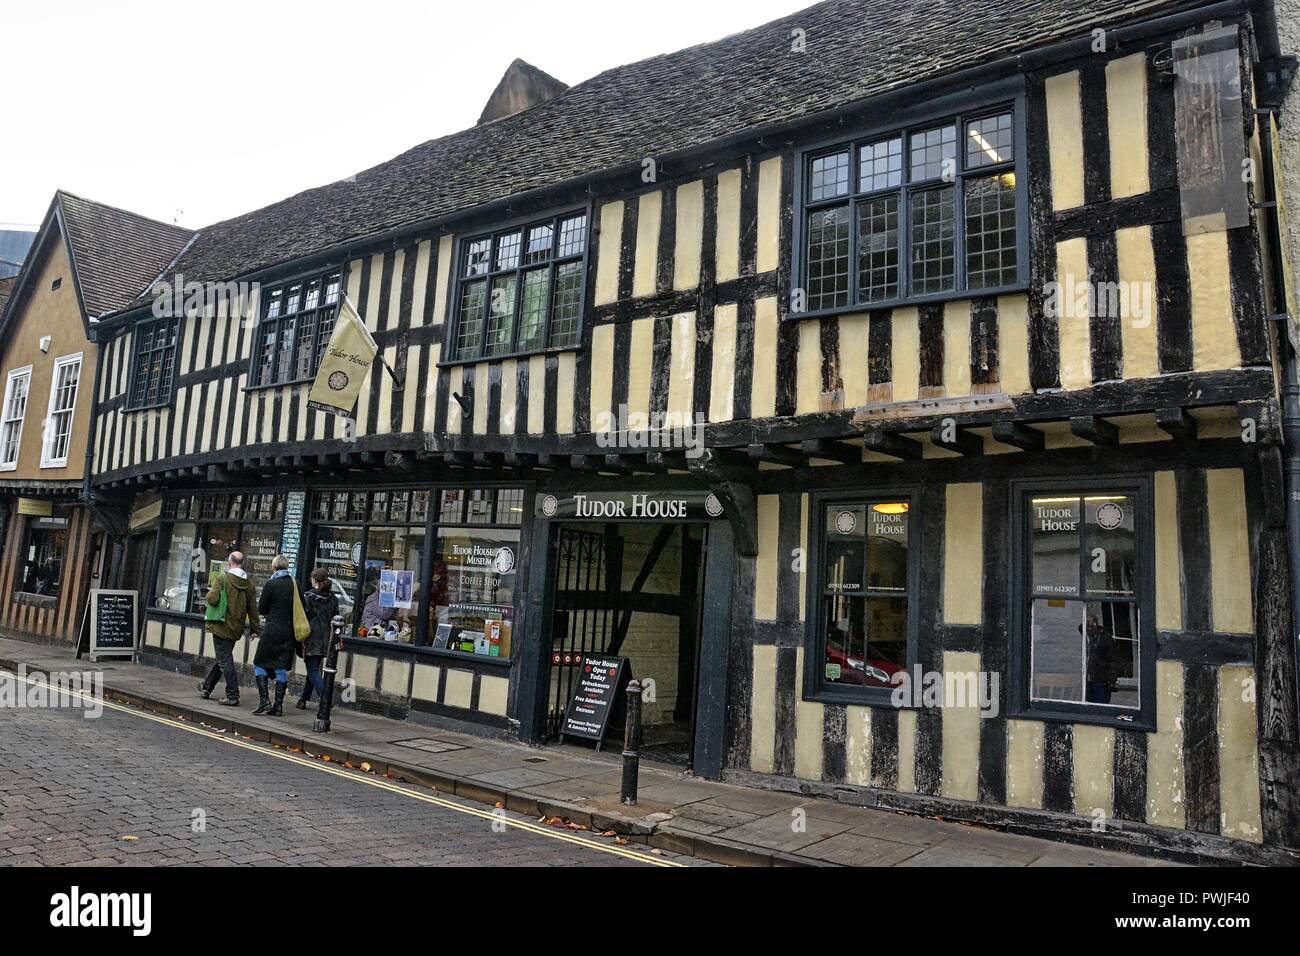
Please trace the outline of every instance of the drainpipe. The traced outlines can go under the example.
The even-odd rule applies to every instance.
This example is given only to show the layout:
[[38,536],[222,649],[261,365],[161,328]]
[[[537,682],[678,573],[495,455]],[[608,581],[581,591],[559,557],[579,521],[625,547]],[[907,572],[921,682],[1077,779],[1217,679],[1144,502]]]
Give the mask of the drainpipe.
[[1265,183],[1269,200],[1263,204],[1271,210],[1269,236],[1272,253],[1270,257],[1273,300],[1280,313],[1269,318],[1279,325],[1279,352],[1282,405],[1283,459],[1286,496],[1286,534],[1290,572],[1289,579],[1292,616],[1292,639],[1296,655],[1297,673],[1300,677],[1300,584],[1300,369],[1297,355],[1290,338],[1290,325],[1300,317],[1287,315],[1288,305],[1283,240],[1278,205],[1280,201],[1276,170],[1273,163],[1274,149],[1272,129],[1273,109],[1259,109],[1256,113],[1260,128]]

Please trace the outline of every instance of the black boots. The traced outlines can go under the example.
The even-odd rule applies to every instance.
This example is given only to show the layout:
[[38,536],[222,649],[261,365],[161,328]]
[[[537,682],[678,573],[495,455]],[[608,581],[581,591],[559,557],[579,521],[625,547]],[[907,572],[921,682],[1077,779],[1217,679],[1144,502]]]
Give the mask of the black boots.
[[268,716],[283,716],[283,703],[287,688],[287,683],[282,683],[277,681],[275,685],[275,690],[274,705],[266,712]]
[[253,715],[260,715],[269,713],[271,710],[271,703],[268,694],[268,677],[264,676],[256,676],[255,681],[259,697],[259,703],[257,708],[253,711]]
[[306,698],[302,698],[300,697],[295,705],[297,709],[302,710],[307,709],[308,703]]

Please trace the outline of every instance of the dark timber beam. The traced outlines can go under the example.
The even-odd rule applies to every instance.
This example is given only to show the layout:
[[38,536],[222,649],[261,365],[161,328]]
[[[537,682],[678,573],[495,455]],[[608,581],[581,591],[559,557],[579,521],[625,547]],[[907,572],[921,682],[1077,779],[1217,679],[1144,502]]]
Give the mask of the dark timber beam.
[[862,452],[858,447],[839,441],[828,439],[807,439],[800,442],[801,450],[807,457],[839,462],[845,464],[860,464],[862,460]]
[[568,470],[571,466],[571,461],[570,456],[545,453],[539,453],[537,460],[537,464],[539,468],[554,470]]
[[978,456],[984,454],[984,444],[982,438],[967,429],[957,427],[950,425],[941,424],[934,427],[931,433],[931,442],[936,446],[969,457]]
[[414,457],[411,452],[403,451],[386,451],[383,456],[385,468],[408,474],[414,467]]
[[606,454],[603,458],[603,465],[602,470],[611,471],[623,475],[632,475],[638,470],[651,470],[650,466],[642,459],[632,455]]
[[1013,421],[997,421],[992,424],[992,437],[999,442],[1029,452],[1035,452],[1042,451],[1045,446],[1045,434],[1039,430]]
[[749,458],[757,462],[765,462],[793,467],[803,467],[807,465],[807,456],[800,451],[781,444],[749,444],[748,449]]
[[656,468],[661,468],[668,470],[684,471],[688,470],[688,461],[684,452],[659,451],[647,452],[647,463]]
[[1118,428],[1112,423],[1099,416],[1091,416],[1085,415],[1069,418],[1069,424],[1071,433],[1092,443],[1099,446],[1114,446],[1119,444]]
[[472,457],[474,464],[479,467],[500,468],[504,466],[505,461],[503,453],[487,452],[475,452]]
[[1196,420],[1185,409],[1178,407],[1158,409],[1156,413],[1156,422],[1158,427],[1176,439],[1195,440],[1197,433]]
[[881,430],[875,430],[864,433],[864,444],[867,450],[909,461],[920,461],[923,457],[923,447],[919,442],[903,436]]
[[519,469],[525,469],[537,466],[539,459],[537,454],[518,452],[507,452],[505,455],[505,462],[507,466]]

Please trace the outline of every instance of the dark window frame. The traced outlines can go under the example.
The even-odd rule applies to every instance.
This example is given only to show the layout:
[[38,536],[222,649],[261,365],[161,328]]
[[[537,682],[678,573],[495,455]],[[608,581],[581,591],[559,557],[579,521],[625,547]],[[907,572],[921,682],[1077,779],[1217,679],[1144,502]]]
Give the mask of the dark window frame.
[[[205,527],[227,524],[236,526],[235,549],[245,549],[245,529],[277,525],[282,536],[285,510],[289,489],[278,488],[268,490],[236,489],[211,492],[198,490],[168,493],[163,496],[158,526],[155,532],[155,545],[150,574],[150,593],[143,596],[149,613],[174,616],[201,621],[203,614],[189,610],[193,600],[194,573],[191,569],[184,608],[158,607],[158,572],[175,526],[179,524],[193,524],[196,530],[191,543],[191,553],[203,542]],[[274,505],[269,517],[263,517],[262,512],[250,517],[247,511],[247,499],[256,494],[260,505],[268,495],[279,504],[277,509]],[[223,514],[205,514],[203,498],[225,498],[227,505]],[[242,509],[240,517],[230,518],[229,500],[240,496]],[[185,511],[177,511],[180,501],[186,501]]]
[[[1091,475],[1079,478],[1017,479],[1010,482],[1008,500],[1011,516],[1008,633],[1008,717],[1053,722],[1078,723],[1152,732],[1156,729],[1156,665],[1158,657],[1158,642],[1156,634],[1154,484],[1152,475]],[[1105,705],[1031,699],[1029,688],[1031,676],[1030,652],[1029,573],[1033,562],[1027,509],[1030,498],[1045,493],[1085,496],[1097,492],[1125,493],[1136,497],[1139,523],[1135,530],[1135,550],[1138,580],[1135,599],[1139,621],[1139,708],[1129,709]]]
[[[60,598],[66,582],[67,562],[70,545],[71,519],[68,513],[56,508],[49,516],[27,515],[22,527],[21,549],[18,553],[19,565],[13,581],[11,599],[18,602],[35,603],[47,602],[54,605]],[[27,555],[32,545],[33,534],[41,531],[49,533],[62,531],[64,536],[64,549],[59,558],[58,570],[54,582],[57,590],[52,594],[25,590]],[[63,522],[58,527],[36,528],[38,522]]]
[[[345,642],[348,647],[402,654],[430,655],[472,666],[480,664],[497,668],[510,668],[522,645],[523,602],[527,589],[525,565],[528,550],[529,520],[533,489],[529,483],[485,483],[446,483],[392,486],[381,492],[390,495],[406,492],[427,491],[429,496],[424,523],[373,519],[374,490],[345,485],[315,489],[309,494],[304,537],[306,549],[299,576],[304,588],[314,564],[320,528],[325,527],[358,529],[362,534],[359,569],[364,569],[369,556],[369,531],[373,528],[397,527],[424,528],[425,537],[418,581],[420,597],[416,630],[411,643],[394,642],[356,635],[364,602],[354,601],[352,616],[345,624]],[[512,598],[515,609],[514,634],[510,656],[494,657],[434,648],[429,630],[429,605],[434,558],[438,552],[442,528],[470,530],[509,530],[519,532],[519,547],[516,556],[516,584]],[[492,515],[490,521],[470,521],[463,501],[459,521],[441,521],[440,501],[444,491],[492,491]],[[353,520],[318,516],[320,497],[336,494],[366,493],[366,518]],[[498,513],[506,491],[520,491],[520,513],[517,519],[502,522]]]
[[921,521],[914,520],[921,500],[921,487],[913,483],[892,486],[841,488],[812,492],[809,496],[809,532],[806,558],[803,699],[814,702],[896,708],[892,700],[894,689],[846,684],[828,684],[824,678],[826,636],[822,610],[824,585],[823,540],[827,532],[825,514],[827,505],[869,505],[882,503],[905,502],[909,505],[908,537],[907,596],[908,603],[907,666],[908,674],[919,660],[920,594],[921,559],[924,546]]
[[[125,411],[132,412],[167,407],[173,403],[178,385],[184,327],[183,317],[179,316],[150,317],[135,322],[131,329],[131,360],[126,395]],[[165,391],[160,381],[153,402],[147,399],[150,389],[147,383],[142,391],[138,386],[138,378],[142,361],[152,361],[152,355],[159,354],[163,355],[163,366],[167,366],[166,354],[171,352],[168,380]],[[140,347],[142,331],[148,326],[162,327],[169,323],[173,324],[174,336],[170,344],[162,347],[151,346],[146,355]]]
[[[964,93],[954,94],[891,113],[886,122],[856,128],[852,137],[818,140],[797,150],[794,157],[791,262],[792,286],[807,295],[807,224],[809,213],[844,205],[849,211],[849,301],[843,305],[798,311],[791,308],[786,317],[792,320],[834,316],[931,303],[1014,294],[1028,289],[1030,270],[1030,224],[1028,192],[1028,157],[1024,84],[1020,77]],[[939,178],[913,183],[910,179],[910,136],[950,124],[957,124],[956,152],[958,164],[953,193],[954,223],[954,289],[922,294],[911,293],[911,196],[951,184]],[[994,287],[970,289],[966,285],[965,214],[964,180],[981,178],[1010,170],[1015,173],[1017,281]],[[888,196],[898,196],[898,296],[857,303],[857,209],[862,203]],[[1008,111],[1012,113],[1013,162],[967,169],[965,155],[965,123]],[[902,137],[902,182],[897,186],[871,191],[860,191],[857,170],[861,147],[894,137]],[[845,149],[850,150],[849,193],[845,196],[809,202],[810,163],[816,158]]]
[[[250,352],[246,391],[294,386],[313,381],[330,337],[321,332],[327,322],[331,333],[338,316],[341,303],[346,293],[347,265],[341,265],[315,270],[264,286],[259,292],[258,321]],[[300,287],[304,296],[314,282],[318,285],[320,293],[317,306],[309,310],[300,305],[291,313],[280,308],[274,316],[268,315],[273,302],[283,303],[293,287]],[[306,375],[299,374],[301,320],[309,317],[314,321],[311,372]],[[291,374],[285,378],[278,378],[282,334],[291,319],[294,327]],[[266,349],[268,326],[273,323],[275,327],[272,345],[271,379],[262,379],[263,359]],[[326,293],[331,279],[337,279],[339,293],[333,302],[328,302]]]
[[[520,218],[457,236],[452,278],[445,322],[448,332],[444,354],[437,366],[444,367],[579,350],[582,343],[586,314],[589,259],[592,245],[594,204],[588,203]],[[553,328],[556,275],[560,265],[579,263],[577,286],[580,299],[573,342],[563,345],[550,345]],[[540,347],[519,349],[520,322],[524,288],[524,274],[543,267],[547,267],[546,308]],[[487,355],[487,330],[491,315],[491,290],[495,280],[513,275],[515,279],[513,326],[509,348]],[[479,344],[473,355],[459,355],[457,349],[461,323],[460,308],[463,288],[469,283],[485,281],[487,291],[482,308]],[[529,229],[548,224],[553,227],[551,252],[544,263],[524,263]],[[558,250],[561,223],[577,216],[584,217],[581,254],[560,256]],[[520,234],[519,257],[515,268],[494,269],[498,238],[516,232]],[[471,276],[465,275],[471,244],[488,239],[488,272]]]

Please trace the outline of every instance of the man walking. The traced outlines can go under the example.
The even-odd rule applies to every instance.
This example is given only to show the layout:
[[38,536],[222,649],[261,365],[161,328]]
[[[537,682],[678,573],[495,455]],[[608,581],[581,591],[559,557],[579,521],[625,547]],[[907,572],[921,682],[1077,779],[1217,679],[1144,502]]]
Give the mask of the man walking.
[[[199,687],[202,698],[209,699],[221,675],[225,676],[226,696],[218,703],[228,706],[239,706],[239,681],[233,654],[236,643],[243,636],[245,622],[247,622],[252,640],[258,637],[259,621],[255,587],[243,567],[245,558],[242,552],[234,551],[228,557],[225,570],[217,575],[206,596],[206,603],[210,610],[204,628],[212,635],[216,660]],[[222,616],[218,610],[225,603],[225,612]]]

